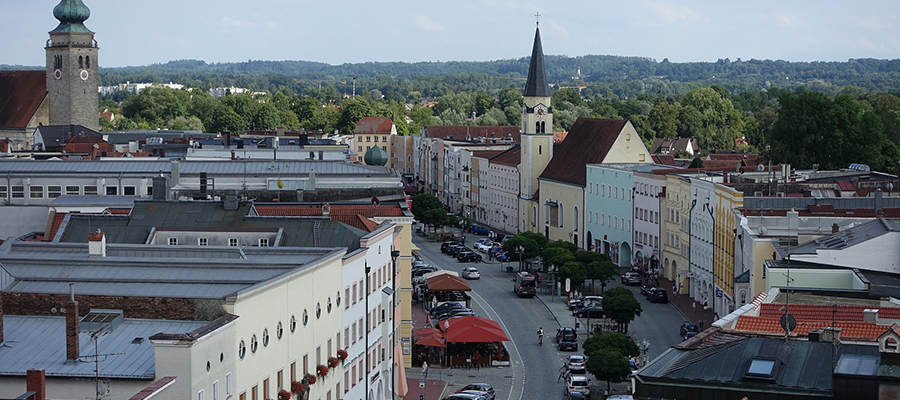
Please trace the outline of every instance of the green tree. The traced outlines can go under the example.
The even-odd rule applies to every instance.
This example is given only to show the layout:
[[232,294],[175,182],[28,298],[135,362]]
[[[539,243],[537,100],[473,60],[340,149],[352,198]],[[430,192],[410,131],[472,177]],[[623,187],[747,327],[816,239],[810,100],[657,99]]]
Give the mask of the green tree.
[[603,260],[593,261],[587,265],[588,277],[591,279],[600,281],[601,289],[601,295],[603,294],[608,283],[619,275],[619,268],[607,257]]
[[253,120],[253,126],[257,129],[267,129],[272,130],[278,128],[281,124],[281,113],[275,105],[271,103],[265,103],[257,108]]
[[605,315],[616,322],[619,326],[619,332],[627,332],[627,325],[643,312],[639,303],[631,291],[623,287],[614,287],[603,294],[602,307]]
[[220,105],[215,108],[209,121],[204,123],[209,132],[223,132],[228,131],[234,133],[239,133],[244,131],[247,126],[247,122],[237,113],[232,109],[224,105]]
[[569,261],[560,266],[558,273],[558,277],[560,281],[565,281],[566,279],[570,279],[573,286],[577,287],[582,285],[588,276],[586,268],[582,263],[575,261]]
[[603,334],[590,336],[583,344],[584,354],[589,355],[599,350],[611,350],[616,351],[625,356],[634,357],[640,355],[640,350],[637,344],[627,338],[624,334],[616,332],[608,332]]
[[563,88],[553,93],[551,100],[551,104],[556,105],[561,103],[564,101],[569,103],[575,106],[585,104],[581,96],[577,90],[570,88]]
[[523,248],[522,259],[532,258],[540,254],[541,248],[537,241],[532,238],[520,234],[514,236],[506,241],[503,245],[503,249],[508,252],[511,260],[519,261],[519,254],[517,250],[520,246]]
[[436,209],[443,211],[443,205],[437,197],[431,194],[425,193],[421,193],[414,196],[411,200],[411,207],[410,209],[416,219],[423,223],[424,212],[431,210]]
[[652,109],[649,116],[649,124],[656,133],[656,137],[660,137],[673,138],[677,136],[677,131],[678,109],[673,105],[665,101],[660,101]]
[[204,126],[202,122],[199,118],[194,116],[187,117],[179,116],[166,122],[166,127],[175,130],[184,130],[197,131],[204,132]]
[[147,122],[151,128],[164,128],[167,121],[179,116],[185,117],[189,115],[188,111],[190,103],[190,96],[187,92],[174,90],[164,87],[151,87],[142,91],[138,94],[130,97],[123,102],[123,115],[133,120],[142,120]]
[[475,110],[477,114],[482,115],[492,108],[493,108],[495,103],[495,99],[491,96],[484,92],[478,92],[475,96],[474,100]]
[[621,381],[627,378],[631,372],[630,364],[626,356],[614,350],[602,349],[592,352],[588,357],[586,364],[586,370],[598,379],[607,381],[607,392],[610,391],[611,381]]
[[370,103],[363,96],[357,96],[359,97],[347,99],[342,103],[341,108],[340,116],[337,122],[336,128],[342,133],[348,134],[354,132],[355,126],[362,118],[366,117],[375,116],[374,111]]
[[734,145],[734,140],[743,135],[742,121],[740,114],[734,107],[724,88],[705,87],[688,91],[683,97],[681,103],[684,108],[682,112],[691,118],[689,128],[693,137],[698,137],[700,148],[713,148],[732,149]]

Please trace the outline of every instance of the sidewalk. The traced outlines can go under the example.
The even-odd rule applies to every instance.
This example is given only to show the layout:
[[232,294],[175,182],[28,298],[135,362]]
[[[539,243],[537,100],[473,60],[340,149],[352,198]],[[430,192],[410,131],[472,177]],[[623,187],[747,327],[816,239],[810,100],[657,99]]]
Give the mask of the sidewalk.
[[702,330],[708,328],[715,320],[715,314],[711,309],[704,311],[701,303],[697,300],[695,308],[694,305],[695,301],[687,294],[683,294],[677,295],[672,291],[674,282],[664,278],[659,278],[659,283],[658,287],[665,289],[669,297],[669,302],[677,308],[687,320],[696,325]]

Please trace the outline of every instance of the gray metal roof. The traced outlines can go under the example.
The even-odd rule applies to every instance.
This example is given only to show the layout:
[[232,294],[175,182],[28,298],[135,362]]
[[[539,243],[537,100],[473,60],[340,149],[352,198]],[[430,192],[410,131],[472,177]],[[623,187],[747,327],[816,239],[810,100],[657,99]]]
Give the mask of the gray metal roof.
[[3,291],[15,293],[62,294],[68,292],[68,283],[73,282],[79,295],[213,299],[222,299],[245,289],[317,262],[326,257],[346,252],[342,249],[326,248],[309,249],[297,248],[262,248],[244,249],[233,247],[216,247],[107,244],[107,257],[89,256],[87,243],[57,243],[8,241],[0,246],[0,282],[4,282]]
[[123,216],[87,214],[69,214],[65,218],[54,241],[67,242],[86,242],[88,233],[101,229],[106,235],[108,242],[137,244],[145,243],[154,228],[191,228],[213,232],[221,232],[251,228],[284,228],[282,242],[276,245],[287,247],[303,247],[346,248],[348,252],[359,248],[359,238],[368,233],[361,230],[325,217],[311,217],[287,218],[250,216],[252,208],[252,202],[241,202],[236,211],[225,211],[222,202],[162,201],[136,201],[130,215]]
[[[213,176],[231,175],[235,176],[248,175],[260,175],[307,176],[312,170],[321,175],[332,175],[395,176],[389,168],[337,161],[293,160],[264,161],[256,160],[185,160],[179,162],[179,171],[181,175],[198,175],[202,172],[206,172]],[[0,159],[0,175],[12,174],[90,174],[94,173],[117,174],[140,174],[151,175],[161,173],[170,173],[172,162],[168,160],[137,160],[133,158],[128,160],[69,161],[45,161],[14,159]]]
[[[95,355],[94,344],[88,333],[82,332],[79,336],[81,362],[66,363],[66,347],[62,345],[45,345],[49,343],[65,344],[65,317],[4,315],[3,319],[4,333],[4,342],[0,349],[0,375],[25,376],[28,369],[39,368],[45,370],[46,376],[75,377],[94,378],[94,359],[85,356]],[[149,339],[153,335],[161,332],[172,333],[187,333],[203,326],[206,322],[198,321],[148,320],[134,319],[124,319],[121,324],[107,334],[100,336],[98,340],[99,354],[110,354],[99,362],[99,374],[101,378],[150,379],[155,379],[155,365],[154,348]]]
[[[671,348],[638,372],[638,380],[645,384],[656,382],[677,382],[713,389],[727,387],[755,387],[754,391],[808,393],[830,393],[832,388],[832,347],[831,343],[788,340],[776,338],[749,337],[746,339],[700,349]],[[748,379],[745,375],[752,358],[778,359],[778,372],[772,381]],[[835,360],[845,354],[871,356],[877,356],[879,352],[878,346],[840,344],[836,346]]]
[[890,232],[900,232],[900,220],[879,218],[875,220],[820,238],[806,244],[789,249],[791,254],[815,254],[818,249],[827,249],[831,250],[845,248],[861,243]]
[[[788,210],[792,209],[803,210],[808,210],[810,206],[823,206],[830,205],[836,210],[870,209],[874,211],[876,202],[874,197],[758,197],[754,197],[746,196],[743,201],[743,209],[748,210]],[[900,197],[882,197],[882,208],[900,208]]]
[[70,195],[64,195],[51,200],[50,207],[85,206],[104,206],[110,208],[125,207],[129,208],[133,206],[135,199],[141,198],[136,196],[114,196]]

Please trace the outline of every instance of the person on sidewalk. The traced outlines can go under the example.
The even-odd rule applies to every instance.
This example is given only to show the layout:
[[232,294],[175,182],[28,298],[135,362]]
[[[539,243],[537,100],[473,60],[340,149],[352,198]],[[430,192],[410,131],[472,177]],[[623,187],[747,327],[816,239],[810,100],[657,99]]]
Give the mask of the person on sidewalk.
[[692,304],[692,309],[695,314],[696,311],[696,305],[697,305],[696,301],[693,301]]

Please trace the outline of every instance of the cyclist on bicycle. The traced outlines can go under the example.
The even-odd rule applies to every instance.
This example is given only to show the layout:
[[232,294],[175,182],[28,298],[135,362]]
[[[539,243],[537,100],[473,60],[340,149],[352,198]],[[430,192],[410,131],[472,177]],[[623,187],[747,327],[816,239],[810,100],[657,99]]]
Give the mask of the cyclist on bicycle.
[[537,333],[539,344],[542,345],[543,337],[543,330],[541,326],[537,332]]

